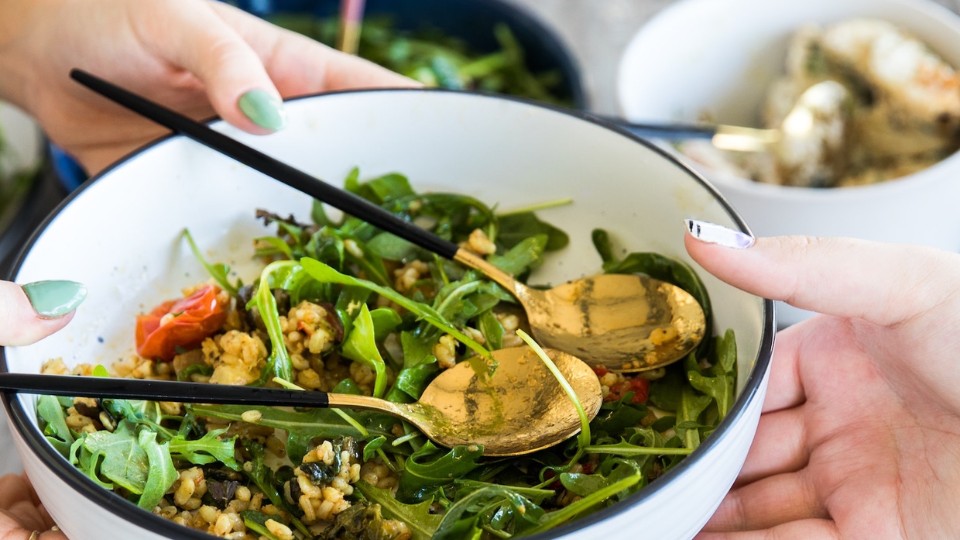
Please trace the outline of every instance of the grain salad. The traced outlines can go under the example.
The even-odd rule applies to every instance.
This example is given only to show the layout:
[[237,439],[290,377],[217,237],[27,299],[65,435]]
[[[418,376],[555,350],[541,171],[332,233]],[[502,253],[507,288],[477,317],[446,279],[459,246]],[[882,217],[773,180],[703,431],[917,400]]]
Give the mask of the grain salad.
[[[504,459],[484,457],[481,445],[441,448],[405,421],[377,412],[40,396],[36,410],[49,442],[91,480],[145,510],[189,528],[230,539],[335,539],[511,538],[549,530],[636,493],[671,469],[710,435],[731,408],[736,384],[736,349],[731,331],[704,340],[685,360],[653,372],[625,375],[596,368],[605,403],[580,436],[534,454]],[[317,202],[309,222],[259,209],[255,214],[273,234],[254,239],[254,256],[263,263],[261,273],[245,284],[224,264],[206,259],[187,230],[183,239],[211,275],[207,281],[188,284],[180,294],[131,320],[137,352],[109,366],[47,361],[43,373],[173,380],[226,385],[255,385],[373,396],[397,402],[413,402],[438,373],[470,359],[477,349],[493,350],[522,344],[517,331],[528,330],[523,312],[512,296],[479,273],[438,258],[348,215],[334,221]],[[454,242],[522,280],[570,241],[566,233],[528,211],[500,214],[479,200],[459,194],[415,192],[403,175],[391,174],[363,181],[356,170],[346,179],[345,188]],[[655,253],[630,253],[617,258],[614,239],[598,228],[593,233],[599,272],[644,274],[679,285],[697,298],[710,320],[710,302],[698,277],[687,265]]]

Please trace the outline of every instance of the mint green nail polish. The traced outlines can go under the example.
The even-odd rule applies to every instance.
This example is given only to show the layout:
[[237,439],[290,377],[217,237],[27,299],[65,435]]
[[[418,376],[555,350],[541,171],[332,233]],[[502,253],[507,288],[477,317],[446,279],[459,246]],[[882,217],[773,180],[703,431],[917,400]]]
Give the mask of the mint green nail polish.
[[23,289],[36,312],[42,317],[49,318],[59,318],[75,310],[85,299],[87,292],[85,286],[77,282],[61,280],[50,280],[30,283],[23,285]]
[[262,89],[254,89],[243,94],[238,101],[239,108],[252,122],[261,127],[274,131],[282,129],[285,124],[285,116],[282,101],[272,94]]

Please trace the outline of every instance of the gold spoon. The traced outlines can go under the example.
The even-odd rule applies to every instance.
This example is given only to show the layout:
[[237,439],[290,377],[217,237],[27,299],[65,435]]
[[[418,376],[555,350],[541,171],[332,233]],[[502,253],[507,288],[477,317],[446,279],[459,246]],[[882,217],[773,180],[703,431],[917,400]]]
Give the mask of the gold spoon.
[[[839,111],[843,110],[842,104],[850,99],[843,86],[832,80],[824,80],[812,85],[801,93],[793,110],[796,116],[804,116],[803,121],[785,121],[776,128],[759,128],[724,124],[667,122],[639,122],[610,117],[600,117],[640,137],[667,140],[707,139],[718,149],[736,152],[770,152],[779,153],[784,145],[790,145],[811,148],[814,152],[823,150],[837,152],[843,149],[837,149],[838,142],[824,138],[829,135],[830,130],[817,130],[812,117],[822,116],[824,109],[834,107]],[[845,120],[838,114],[831,122]]]
[[593,365],[601,365],[611,370],[632,372],[658,368],[682,358],[700,343],[704,335],[706,323],[702,309],[692,296],[674,285],[640,275],[598,275],[572,281],[544,292],[527,287],[474,254],[413,224],[345,190],[340,189],[171,110],[81,70],[72,69],[71,77],[88,88],[143,116],[184,135],[300,191],[445,258],[457,261],[488,276],[513,294],[524,307],[533,335],[544,345],[574,354]]
[[[397,403],[367,396],[244,386],[116,378],[64,376],[15,373],[0,373],[0,389],[31,393],[98,398],[109,397],[197,403],[346,408],[381,411],[407,420],[435,442],[446,447],[475,444],[483,446],[483,454],[489,456],[509,456],[526,454],[555,445],[578,433],[581,426],[576,407],[540,358],[528,346],[496,350],[491,355],[500,364],[492,376],[478,375],[467,360],[439,374],[427,387],[418,402],[409,404]],[[602,400],[599,380],[591,368],[575,357],[563,352],[548,350],[548,354],[572,387],[589,419],[596,417]]]

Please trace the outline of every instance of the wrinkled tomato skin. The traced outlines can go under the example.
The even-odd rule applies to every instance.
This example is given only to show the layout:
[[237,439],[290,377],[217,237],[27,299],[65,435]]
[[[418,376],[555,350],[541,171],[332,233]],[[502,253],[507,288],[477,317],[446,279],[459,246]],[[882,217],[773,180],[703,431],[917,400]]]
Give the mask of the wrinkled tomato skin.
[[[636,404],[643,404],[647,401],[649,394],[650,381],[639,376],[633,376],[627,375],[624,380],[615,384],[609,388],[609,393],[604,397],[604,401],[619,401],[628,393],[632,393],[631,403]],[[593,369],[600,379],[609,372],[604,366],[594,366]]]
[[[164,302],[156,307],[150,313],[137,316],[136,333],[137,352],[141,357],[170,361],[177,353],[177,349],[189,349],[197,347],[202,341],[220,329],[224,323],[227,315],[226,306],[217,299],[221,289],[212,285],[207,285],[198,289],[188,297]],[[171,315],[166,323],[160,324],[167,315]]]

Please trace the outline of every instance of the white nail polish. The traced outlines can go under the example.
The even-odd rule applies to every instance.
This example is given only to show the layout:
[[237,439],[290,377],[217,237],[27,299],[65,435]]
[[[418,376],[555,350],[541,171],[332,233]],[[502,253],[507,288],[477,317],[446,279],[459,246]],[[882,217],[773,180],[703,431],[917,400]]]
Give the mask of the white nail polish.
[[692,236],[703,242],[710,243],[732,248],[743,249],[751,247],[755,242],[755,238],[751,235],[716,224],[708,222],[691,219],[686,219],[685,222],[688,230]]

